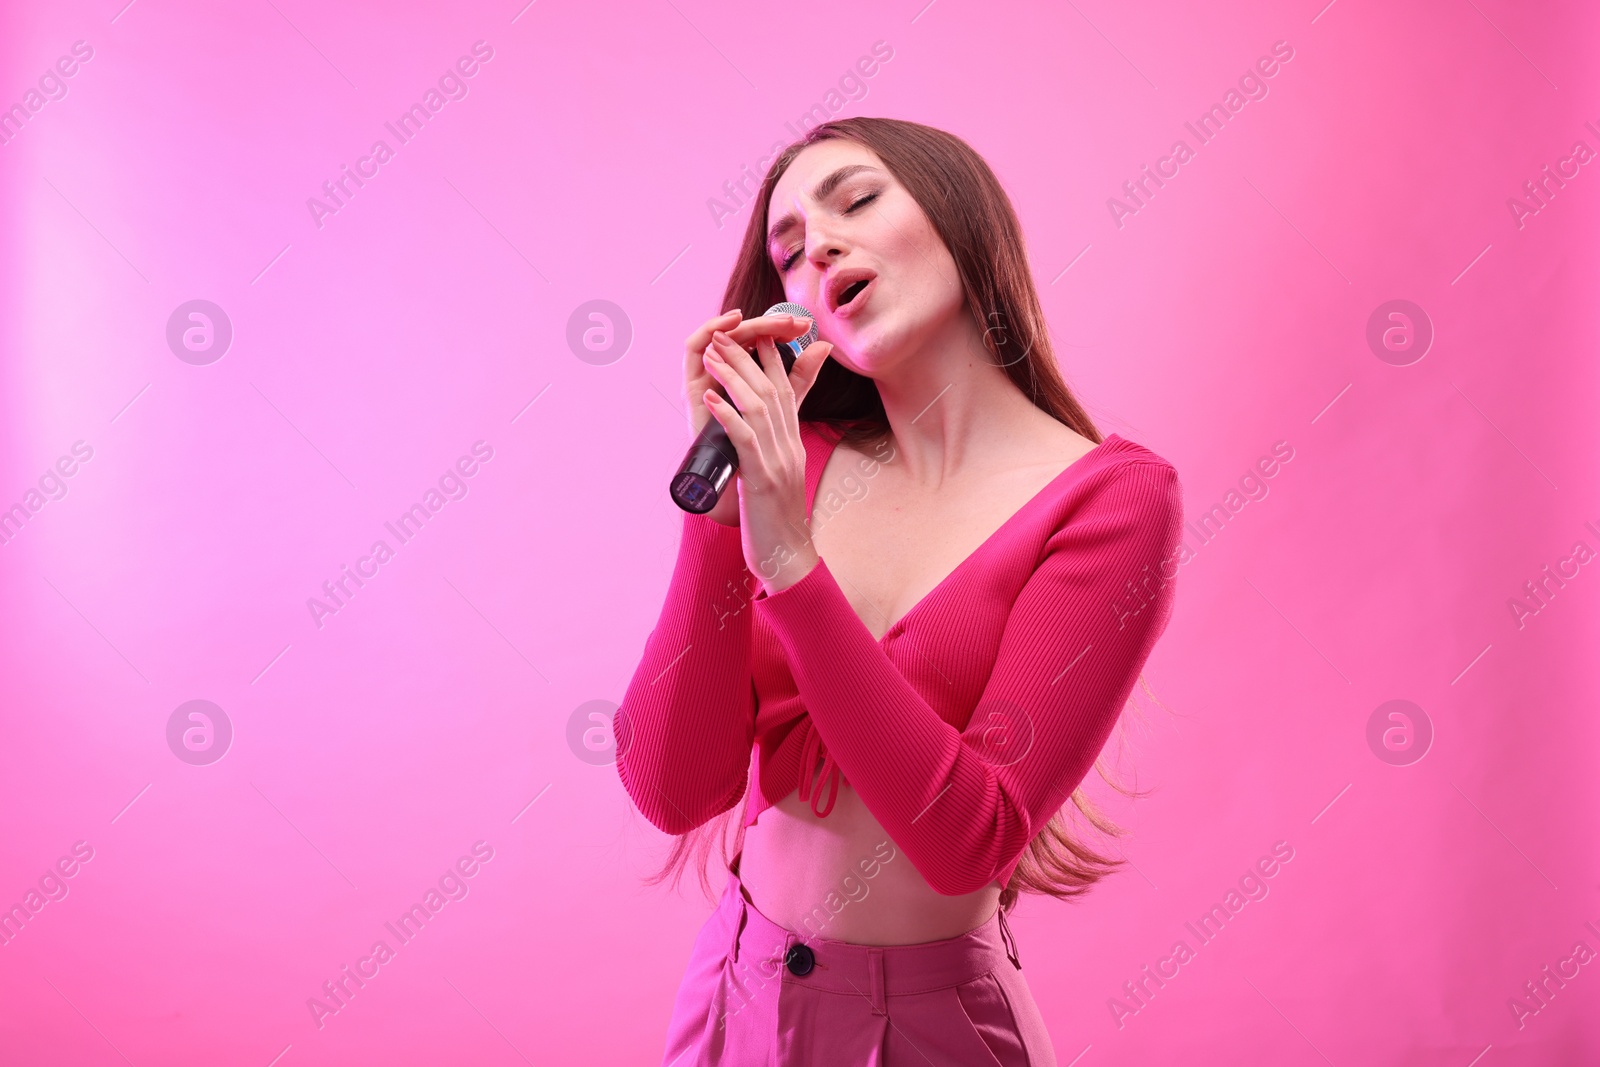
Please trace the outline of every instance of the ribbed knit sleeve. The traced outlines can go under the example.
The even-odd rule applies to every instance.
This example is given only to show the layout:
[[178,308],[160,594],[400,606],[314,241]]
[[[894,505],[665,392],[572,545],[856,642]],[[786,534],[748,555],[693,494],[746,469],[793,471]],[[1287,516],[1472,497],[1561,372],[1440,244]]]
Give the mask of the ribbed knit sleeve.
[[724,526],[704,516],[686,513],[677,560],[662,611],[613,721],[618,773],[628,794],[649,821],[667,834],[683,834],[733,806],[745,790],[754,736],[754,701],[751,670],[752,594],[758,586],[745,565],[739,528]]
[[[936,892],[956,896],[1008,881],[1029,843],[1090,771],[1170,613],[1174,586],[1162,567],[1172,562],[1181,526],[1181,489],[1175,470],[1163,461],[1138,459],[1116,466],[1049,537],[1038,565],[1014,601],[991,674],[964,733],[944,721],[901,674],[852,608],[824,561],[793,586],[755,599],[755,609],[775,631],[813,723],[848,782]],[[940,607],[959,616],[960,604]]]

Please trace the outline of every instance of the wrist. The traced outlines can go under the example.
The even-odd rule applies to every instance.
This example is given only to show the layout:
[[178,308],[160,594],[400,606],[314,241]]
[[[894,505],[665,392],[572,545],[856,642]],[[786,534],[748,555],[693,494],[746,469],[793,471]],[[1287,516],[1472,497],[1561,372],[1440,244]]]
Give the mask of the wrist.
[[805,578],[820,562],[820,556],[809,543],[802,548],[790,554],[788,559],[781,563],[771,577],[763,577],[762,583],[768,597],[796,584]]

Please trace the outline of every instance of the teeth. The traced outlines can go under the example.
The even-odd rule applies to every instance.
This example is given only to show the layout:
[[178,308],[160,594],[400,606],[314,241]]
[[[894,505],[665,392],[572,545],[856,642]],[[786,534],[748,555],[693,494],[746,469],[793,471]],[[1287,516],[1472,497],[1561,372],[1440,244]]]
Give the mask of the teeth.
[[852,284],[844,289],[841,294],[840,307],[844,306],[853,300],[867,284],[866,279]]

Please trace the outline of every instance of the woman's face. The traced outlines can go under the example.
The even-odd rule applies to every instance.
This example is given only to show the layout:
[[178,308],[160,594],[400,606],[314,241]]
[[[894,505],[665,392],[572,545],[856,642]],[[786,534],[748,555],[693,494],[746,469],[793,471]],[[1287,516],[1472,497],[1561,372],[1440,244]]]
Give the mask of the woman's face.
[[774,186],[768,210],[768,254],[782,280],[787,299],[813,311],[820,336],[834,345],[833,356],[854,372],[878,378],[906,354],[939,342],[941,333],[953,333],[968,314],[964,292],[953,259],[920,206],[871,150],[853,141],[833,139],[803,149]]

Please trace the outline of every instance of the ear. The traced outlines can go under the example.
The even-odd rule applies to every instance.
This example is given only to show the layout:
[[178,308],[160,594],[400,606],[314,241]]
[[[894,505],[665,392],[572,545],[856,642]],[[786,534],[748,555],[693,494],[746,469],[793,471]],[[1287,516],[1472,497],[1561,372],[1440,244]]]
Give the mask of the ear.
[[796,358],[791,370],[790,378],[797,408],[816,381],[822,365],[834,349],[830,342],[818,341],[810,345]]

